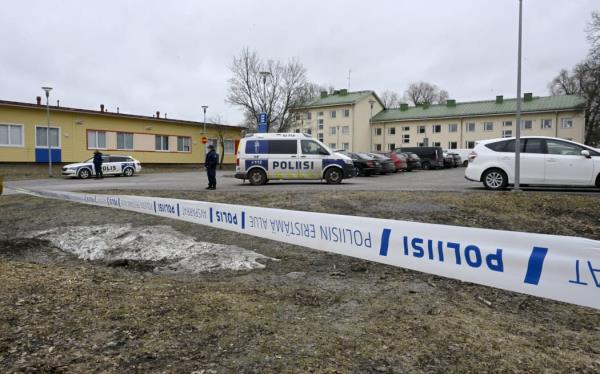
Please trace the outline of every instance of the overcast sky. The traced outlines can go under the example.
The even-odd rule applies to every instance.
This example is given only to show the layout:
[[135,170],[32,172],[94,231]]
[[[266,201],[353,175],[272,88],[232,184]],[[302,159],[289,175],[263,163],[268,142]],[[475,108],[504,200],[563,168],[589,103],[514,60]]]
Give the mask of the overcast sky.
[[[255,50],[261,57],[285,61],[295,57],[305,65],[310,81],[342,89],[348,86],[348,72],[351,68],[350,90],[404,91],[411,82],[425,80],[446,89],[458,101],[492,99],[498,94],[515,97],[516,85],[518,0],[357,1],[353,0],[193,1],[127,1],[123,0],[81,1],[20,1],[4,1],[0,13],[0,100],[34,102],[43,85],[53,86],[52,103],[59,99],[64,106],[95,109],[102,103],[112,112],[119,106],[124,113],[151,115],[158,109],[172,118],[202,121],[202,105],[209,105],[207,116],[221,115],[225,122],[232,124],[242,121],[241,111],[225,102],[232,58],[245,47]],[[585,57],[588,48],[583,31],[592,11],[600,9],[599,0],[524,0],[523,63],[523,91],[541,95],[548,95],[547,84],[561,68],[569,68]]]

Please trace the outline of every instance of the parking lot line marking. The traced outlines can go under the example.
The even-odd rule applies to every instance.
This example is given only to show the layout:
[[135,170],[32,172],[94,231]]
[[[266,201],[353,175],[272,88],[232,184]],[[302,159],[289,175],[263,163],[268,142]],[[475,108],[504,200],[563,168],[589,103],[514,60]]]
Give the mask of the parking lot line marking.
[[526,283],[536,285],[538,284],[541,276],[543,265],[548,248],[540,247],[534,247],[531,253],[528,263],[526,275],[524,281]]
[[380,250],[379,255],[382,256],[387,256],[388,249],[389,245],[389,238],[391,233],[391,229],[383,229],[380,247]]

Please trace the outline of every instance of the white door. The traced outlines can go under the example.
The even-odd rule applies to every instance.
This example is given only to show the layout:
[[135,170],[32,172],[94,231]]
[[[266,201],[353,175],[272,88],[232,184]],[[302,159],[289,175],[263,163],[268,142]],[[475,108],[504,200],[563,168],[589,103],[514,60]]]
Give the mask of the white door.
[[[520,183],[527,184],[540,184],[544,183],[545,175],[544,166],[545,156],[543,152],[543,142],[539,139],[520,139]],[[502,167],[508,172],[510,183],[514,182],[515,164],[515,140],[509,140],[502,152],[500,152],[498,157]]]
[[269,179],[298,179],[298,139],[275,139],[273,140],[267,140],[268,146],[269,161],[268,175]]
[[593,185],[594,162],[592,158],[587,158],[581,154],[581,151],[586,149],[575,144],[552,139],[546,140],[547,148],[547,153],[545,163],[546,184],[573,185]]
[[323,157],[329,154],[329,152],[314,140],[301,140],[301,145],[300,160],[302,167],[301,171],[299,172],[300,178],[309,179],[321,179],[322,168],[323,166]]

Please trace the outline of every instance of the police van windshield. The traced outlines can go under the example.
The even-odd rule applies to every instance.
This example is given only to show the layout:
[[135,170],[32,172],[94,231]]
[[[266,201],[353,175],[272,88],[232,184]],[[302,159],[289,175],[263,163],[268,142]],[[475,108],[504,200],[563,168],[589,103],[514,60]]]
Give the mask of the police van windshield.
[[319,155],[329,155],[330,153],[326,148],[315,141],[313,140],[301,140],[301,146],[302,154]]

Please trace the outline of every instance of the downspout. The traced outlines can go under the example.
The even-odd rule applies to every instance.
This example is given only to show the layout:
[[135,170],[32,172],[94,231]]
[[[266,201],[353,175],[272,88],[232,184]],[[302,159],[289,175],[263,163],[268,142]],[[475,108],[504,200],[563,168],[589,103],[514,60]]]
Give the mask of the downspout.
[[464,118],[460,118],[460,134],[459,139],[460,137],[460,142],[457,148],[462,148],[463,140],[463,122]]
[[386,125],[384,122],[383,127],[383,144],[382,151],[385,152],[387,151],[386,142]]
[[556,111],[555,114],[555,137],[558,137],[558,130],[559,126],[558,119],[558,111]]
[[356,104],[354,103],[352,103],[352,133],[351,138],[352,136],[351,143],[351,147],[350,151],[353,152],[354,152],[354,146],[356,133],[355,135],[355,108]]

